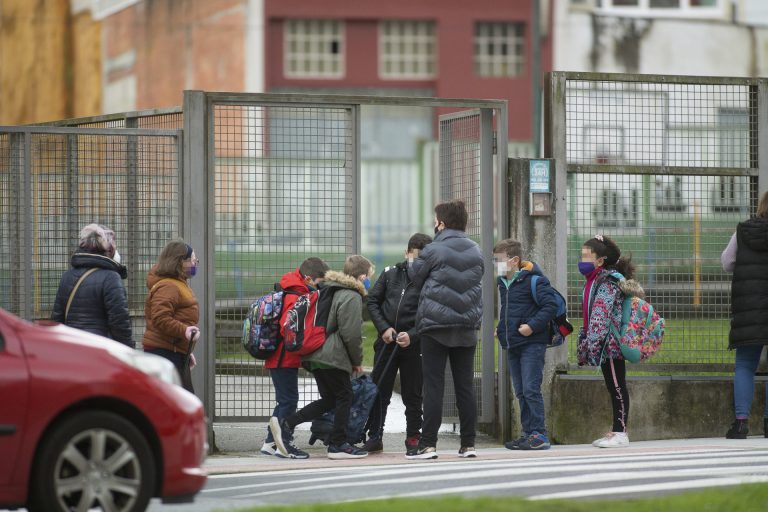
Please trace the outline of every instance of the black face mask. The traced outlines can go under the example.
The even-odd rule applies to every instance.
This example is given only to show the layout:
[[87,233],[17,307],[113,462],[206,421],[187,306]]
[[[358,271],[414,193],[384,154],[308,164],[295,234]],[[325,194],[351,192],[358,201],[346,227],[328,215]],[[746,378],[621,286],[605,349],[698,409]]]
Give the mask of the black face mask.
[[435,235],[438,235],[440,231],[439,230],[438,226],[436,226],[435,225],[434,230]]

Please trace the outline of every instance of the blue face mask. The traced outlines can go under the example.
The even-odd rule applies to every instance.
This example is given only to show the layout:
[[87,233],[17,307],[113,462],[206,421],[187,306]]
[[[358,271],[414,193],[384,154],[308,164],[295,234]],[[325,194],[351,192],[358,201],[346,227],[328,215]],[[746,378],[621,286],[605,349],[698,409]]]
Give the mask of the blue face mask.
[[595,270],[595,266],[593,262],[578,262],[578,269],[581,274],[585,276],[589,275],[591,273]]
[[371,285],[370,280],[367,276],[363,281],[363,284],[366,291],[369,290]]
[[190,278],[195,276],[197,272],[197,264],[187,268],[186,271],[187,274]]

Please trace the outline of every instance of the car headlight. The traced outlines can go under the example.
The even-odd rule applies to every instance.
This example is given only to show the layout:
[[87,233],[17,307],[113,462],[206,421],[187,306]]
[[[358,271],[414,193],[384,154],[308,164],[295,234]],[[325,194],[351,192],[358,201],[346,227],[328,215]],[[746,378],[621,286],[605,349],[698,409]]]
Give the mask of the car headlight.
[[126,364],[144,373],[167,383],[181,386],[180,377],[173,364],[165,358],[155,355],[129,349],[124,351],[122,346],[118,346],[113,349],[109,346],[108,350],[111,355]]

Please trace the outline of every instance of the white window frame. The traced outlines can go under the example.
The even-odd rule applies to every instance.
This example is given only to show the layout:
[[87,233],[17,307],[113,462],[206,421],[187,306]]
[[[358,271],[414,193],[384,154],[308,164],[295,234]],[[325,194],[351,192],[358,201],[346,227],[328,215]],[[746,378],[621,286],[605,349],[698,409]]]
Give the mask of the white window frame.
[[[379,77],[384,80],[423,79],[433,79],[437,74],[437,48],[436,25],[433,20],[381,20],[378,25],[378,65]],[[404,33],[395,35],[388,33],[387,27],[396,25],[400,23]],[[405,64],[410,64],[411,70],[393,69],[398,68]],[[404,51],[393,51],[393,46],[400,46]],[[387,70],[387,63],[393,64],[392,69]],[[431,54],[424,51],[431,46]],[[388,43],[391,49],[387,50]]]
[[613,6],[614,0],[601,0],[601,6],[597,8],[597,2],[592,0],[596,12],[600,14],[621,16],[625,17],[662,18],[689,18],[718,19],[727,18],[727,2],[724,0],[716,0],[716,5],[713,7],[699,7],[691,5],[691,0],[679,0],[681,6],[668,8],[658,7],[651,7],[651,0],[637,0],[638,7],[626,6]]
[[[344,21],[335,19],[302,19],[285,19],[283,26],[283,74],[287,78],[336,79],[345,77],[345,26]],[[301,33],[296,29],[305,23],[318,24],[321,29],[316,33]],[[338,54],[319,51],[319,47],[335,40],[338,42]],[[297,62],[309,59],[309,69],[302,66],[292,67],[291,63],[295,58]],[[329,65],[338,59],[337,69],[328,69]],[[309,43],[309,51],[299,50],[298,46],[305,46]],[[331,28],[335,23],[338,28],[338,33],[334,33]],[[296,42],[297,51],[292,50],[292,42]],[[321,62],[324,69],[319,69]]]
[[[478,21],[474,23],[473,44],[473,61],[475,75],[484,78],[509,78],[524,77],[526,73],[526,47],[527,43],[526,36],[526,23],[521,21]],[[482,25],[486,25],[492,30],[494,26],[508,25],[509,29],[507,41],[502,41],[502,36],[492,35],[478,35]],[[492,42],[497,50],[501,42],[507,42],[507,54],[503,56],[497,53],[491,55],[487,53],[488,44]],[[505,63],[508,67],[507,73],[499,73],[495,72]],[[517,54],[517,46],[520,39],[522,43],[522,52]],[[479,55],[478,47],[483,51]],[[522,35],[518,32],[522,28]],[[515,72],[509,72],[514,68]]]

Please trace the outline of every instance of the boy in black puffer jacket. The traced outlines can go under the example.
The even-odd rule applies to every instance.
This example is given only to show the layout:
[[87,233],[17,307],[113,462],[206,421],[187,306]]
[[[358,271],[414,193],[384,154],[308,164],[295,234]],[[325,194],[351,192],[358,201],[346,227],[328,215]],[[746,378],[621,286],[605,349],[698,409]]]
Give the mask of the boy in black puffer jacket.
[[[541,391],[546,348],[550,340],[549,325],[557,311],[557,303],[549,281],[534,262],[522,261],[522,248],[520,242],[507,238],[496,244],[493,251],[495,260],[500,302],[499,322],[496,332],[502,349],[506,350],[515,395],[519,403],[522,431],[520,438],[504,444],[508,449],[517,450],[549,449],[550,445],[545,426],[544,400]],[[535,285],[538,302],[534,299],[531,279],[538,275]]]
[[[407,454],[413,454],[418,448],[422,423],[422,375],[420,342],[415,327],[415,319],[419,301],[419,291],[412,284],[407,271],[424,247],[433,240],[426,234],[416,233],[409,239],[404,262],[386,268],[369,293],[367,307],[378,334],[374,347],[376,364],[372,374],[372,381],[378,384],[379,394],[373,405],[366,427],[368,438],[364,448],[370,453],[382,451],[384,424],[394,385],[395,378],[399,368],[401,381],[401,389],[407,425],[405,445]],[[392,362],[387,366],[391,356]]]

